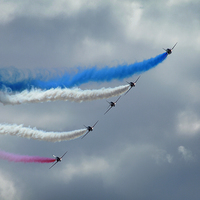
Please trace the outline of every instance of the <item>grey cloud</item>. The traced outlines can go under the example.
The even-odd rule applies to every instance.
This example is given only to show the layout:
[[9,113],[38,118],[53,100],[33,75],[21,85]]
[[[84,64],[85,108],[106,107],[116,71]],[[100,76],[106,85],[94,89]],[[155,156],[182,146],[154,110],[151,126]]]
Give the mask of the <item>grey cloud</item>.
[[178,148],[178,152],[183,155],[181,156],[183,157],[185,161],[193,161],[194,160],[194,156],[193,156],[191,151],[187,149],[183,146],[179,146]]
[[[126,1],[122,4],[118,1],[110,1],[106,3],[102,1],[97,6],[80,8],[69,15],[56,11],[56,15],[48,15],[49,10],[45,9],[44,16],[33,10],[28,14],[23,7],[21,13],[15,13],[14,18],[0,25],[1,67],[13,66],[20,68],[36,69],[40,67],[49,69],[67,67],[71,69],[75,66],[84,66],[89,67],[95,65],[102,66],[107,65],[111,66],[124,62],[131,63],[152,57],[163,52],[162,48],[169,48],[178,40],[178,44],[171,55],[159,66],[143,74],[135,87],[127,95],[122,97],[116,106],[105,117],[103,114],[107,107],[107,101],[99,100],[92,102],[76,103],[59,101],[40,104],[27,104],[12,106],[6,106],[0,105],[1,111],[0,122],[22,124],[44,130],[53,131],[73,130],[79,128],[83,128],[83,124],[92,125],[99,119],[98,123],[93,132],[87,135],[83,140],[79,139],[68,142],[52,143],[36,141],[6,136],[0,138],[1,149],[12,153],[45,156],[50,157],[54,154],[59,155],[68,150],[66,157],[50,171],[48,165],[14,163],[1,161],[1,170],[5,171],[5,179],[10,180],[15,184],[15,188],[21,195],[21,199],[81,199],[164,199],[192,199],[196,200],[199,196],[199,134],[195,134],[190,138],[178,133],[177,128],[179,124],[177,117],[181,113],[192,110],[199,120],[199,75],[199,41],[198,8],[199,4],[195,1],[189,1],[182,4],[169,5],[167,1]],[[125,81],[115,81],[107,83],[92,83],[84,84],[81,88],[90,88],[113,87],[126,83]],[[179,153],[176,148],[181,146],[185,147],[187,155],[195,156],[195,162],[184,162],[183,151]],[[38,7],[34,5],[35,9],[45,8],[44,4]],[[68,168],[73,177],[66,173]],[[133,81],[137,76],[127,80]],[[130,3],[138,3],[138,7],[134,5]],[[31,6],[30,0],[26,5]],[[68,177],[72,178],[67,182]]]

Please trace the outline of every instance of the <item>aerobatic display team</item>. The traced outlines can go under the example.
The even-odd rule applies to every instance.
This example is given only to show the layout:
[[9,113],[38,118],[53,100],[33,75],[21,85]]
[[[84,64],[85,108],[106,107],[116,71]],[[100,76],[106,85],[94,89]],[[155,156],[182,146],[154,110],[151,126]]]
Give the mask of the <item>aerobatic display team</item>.
[[[170,49],[163,49],[167,51],[155,57],[143,61],[128,65],[120,65],[113,67],[104,67],[99,69],[96,67],[92,67],[88,69],[82,68],[75,69],[76,72],[64,72],[63,75],[53,74],[50,73],[48,78],[45,73],[37,74],[33,72],[26,75],[26,73],[14,68],[0,69],[1,82],[0,83],[0,102],[5,105],[12,104],[12,105],[28,103],[37,103],[61,100],[64,101],[72,101],[76,102],[91,101],[99,99],[106,99],[112,97],[118,96],[115,102],[111,101],[106,101],[109,103],[109,107],[105,110],[104,115],[111,110],[111,108],[115,107],[118,101],[134,87],[141,76],[141,74],[155,67],[166,59],[169,54],[171,54],[173,49],[177,43]],[[93,126],[85,126],[85,128],[64,132],[49,132],[35,128],[25,127],[22,125],[2,123],[0,125],[0,135],[9,135],[27,138],[36,140],[40,140],[52,142],[57,142],[79,138],[83,139],[88,133],[92,131],[99,121],[98,119]],[[4,152],[6,151],[0,151],[0,159],[4,159],[8,161],[30,163],[30,162],[45,163],[53,163],[49,169],[62,160],[67,151],[60,157],[54,155],[54,158],[50,158],[35,156],[20,155]],[[112,88],[105,88],[88,90],[82,90],[77,86],[90,82],[109,82],[116,79],[123,80],[134,75],[138,75],[137,79],[133,82],[126,82],[129,84],[119,86]]]

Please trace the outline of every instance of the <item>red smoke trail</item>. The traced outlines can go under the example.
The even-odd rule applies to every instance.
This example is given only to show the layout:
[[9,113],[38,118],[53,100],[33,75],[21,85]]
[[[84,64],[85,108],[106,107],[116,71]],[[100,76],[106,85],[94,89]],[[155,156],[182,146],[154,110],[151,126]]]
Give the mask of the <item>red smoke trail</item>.
[[20,155],[9,153],[0,150],[0,159],[2,159],[14,162],[20,162],[29,163],[33,162],[42,163],[51,163],[56,161],[56,159],[52,158],[48,158],[44,157],[34,156]]

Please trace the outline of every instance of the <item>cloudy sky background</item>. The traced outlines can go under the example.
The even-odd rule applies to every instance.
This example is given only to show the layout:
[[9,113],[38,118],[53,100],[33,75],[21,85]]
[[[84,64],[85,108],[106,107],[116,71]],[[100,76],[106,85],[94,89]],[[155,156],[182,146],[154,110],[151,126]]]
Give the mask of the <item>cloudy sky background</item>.
[[[83,125],[92,125],[99,120],[93,132],[83,139],[54,143],[32,140],[11,136],[1,136],[0,149],[9,152],[24,155],[36,155],[50,158],[54,154],[60,156],[68,149],[68,152],[61,163],[49,170],[50,164],[16,163],[0,160],[0,199],[12,200],[21,199],[134,199],[140,200],[199,199],[200,193],[200,147],[199,143],[200,135],[200,83],[199,79],[200,25],[200,4],[198,0],[181,0],[121,1],[117,0],[99,1],[81,0],[39,1],[2,1],[0,3],[0,64],[1,68],[13,66],[20,69],[72,69],[78,66],[93,67],[113,66],[124,63],[132,63],[153,57],[163,52],[162,48],[169,48],[178,43],[172,54],[161,64],[147,72],[143,73],[136,86],[127,95],[120,99],[116,107],[112,109],[104,116],[103,114],[108,106],[105,100],[77,103],[59,101],[55,102],[26,104],[11,106],[0,105],[1,109],[0,123],[21,124],[47,131],[69,131],[83,128]],[[80,89],[89,89],[107,87],[113,87],[126,84],[126,81],[134,81],[138,76],[134,76],[126,80],[103,83],[90,83],[81,85]]]

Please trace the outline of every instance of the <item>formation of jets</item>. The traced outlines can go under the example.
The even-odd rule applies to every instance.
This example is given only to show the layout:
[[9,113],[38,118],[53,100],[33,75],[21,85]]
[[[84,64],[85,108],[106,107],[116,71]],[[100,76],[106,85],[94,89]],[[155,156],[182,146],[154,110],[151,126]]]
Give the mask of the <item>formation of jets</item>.
[[[121,97],[120,95],[115,102],[110,101],[112,102],[107,101],[109,104],[109,106],[107,110],[104,114],[104,115],[112,108],[116,106],[116,104]],[[55,166],[58,162],[61,162],[63,157],[64,157],[67,152],[67,151],[60,157],[53,155],[54,158],[55,156],[55,163],[48,169],[50,169]],[[83,139],[89,132],[93,131],[94,127],[95,127],[99,120],[92,126],[86,126],[84,125],[87,130],[87,131],[83,136],[81,139]],[[136,80],[135,82],[127,82],[130,86],[130,87],[126,93],[124,94],[127,94],[132,87],[135,87],[136,83],[140,77],[140,75]]]
[[[107,101],[109,104],[108,108],[104,114],[104,115],[112,108],[116,106],[116,104],[121,97],[120,95],[117,100],[114,102],[110,101],[112,102]],[[126,95],[132,88],[136,86],[136,84],[140,77],[140,75],[136,80],[135,82],[126,82],[128,83],[130,87],[124,95]],[[87,132],[85,134],[81,139],[83,139],[89,132],[93,131],[93,130],[95,126],[98,122],[99,120],[92,126],[86,126],[84,125],[87,130]],[[50,169],[56,164],[59,162],[61,162],[62,158],[64,157],[67,152],[65,152],[61,157],[57,157],[53,155],[55,158],[55,163],[48,169]],[[165,49],[163,48],[167,53],[168,55],[172,53],[172,51],[177,44],[176,42],[175,44],[170,50],[169,48]]]

